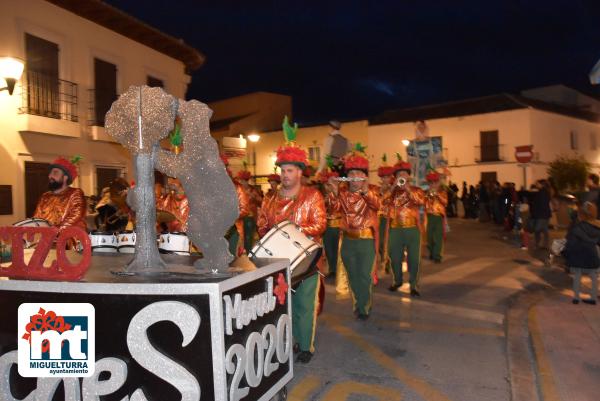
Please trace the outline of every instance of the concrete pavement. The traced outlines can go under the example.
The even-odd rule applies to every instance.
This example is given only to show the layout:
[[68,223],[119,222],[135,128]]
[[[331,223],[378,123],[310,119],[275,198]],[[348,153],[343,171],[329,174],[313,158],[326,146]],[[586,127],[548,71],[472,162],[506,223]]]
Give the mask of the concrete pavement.
[[[289,400],[455,400],[459,401],[524,399],[533,400],[586,400],[583,390],[573,393],[572,387],[599,383],[598,334],[600,306],[571,305],[569,296],[564,294],[570,285],[570,280],[561,269],[545,267],[543,262],[503,240],[503,233],[494,226],[454,218],[448,240],[444,264],[436,265],[424,260],[422,265],[421,298],[409,298],[406,287],[395,293],[388,292],[391,277],[383,275],[374,295],[374,306],[371,318],[365,322],[354,320],[350,299],[336,299],[335,288],[330,282],[327,286],[325,309],[318,321],[316,353],[310,365],[295,364],[295,377],[289,388]],[[581,342],[572,346],[580,350],[577,359],[564,366],[577,371],[577,375],[565,374],[562,367],[573,351],[564,346],[564,340],[572,341],[574,337],[581,337]],[[585,328],[575,331],[568,330],[573,326]]]

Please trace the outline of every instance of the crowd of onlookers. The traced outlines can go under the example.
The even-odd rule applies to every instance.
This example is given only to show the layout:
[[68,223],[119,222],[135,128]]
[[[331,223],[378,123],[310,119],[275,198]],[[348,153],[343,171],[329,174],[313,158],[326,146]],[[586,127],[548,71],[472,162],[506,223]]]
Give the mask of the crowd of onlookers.
[[[521,187],[518,191],[514,183],[482,182],[475,186],[463,182],[461,191],[456,185],[451,183],[447,188],[449,200],[448,216],[460,217],[457,206],[460,199],[463,211],[461,218],[477,219],[481,222],[492,222],[502,227],[507,232],[512,232],[516,244],[522,248],[547,251],[562,259],[567,270],[573,273],[573,303],[577,305],[580,301],[581,275],[586,274],[591,277],[591,296],[582,302],[595,305],[597,301],[597,281],[600,264],[600,222],[598,212],[600,208],[600,177],[595,174],[589,174],[585,191],[572,195],[559,193],[551,179],[542,179],[537,181],[528,189]],[[566,229],[566,237],[553,241],[551,248],[549,232],[550,228]]]

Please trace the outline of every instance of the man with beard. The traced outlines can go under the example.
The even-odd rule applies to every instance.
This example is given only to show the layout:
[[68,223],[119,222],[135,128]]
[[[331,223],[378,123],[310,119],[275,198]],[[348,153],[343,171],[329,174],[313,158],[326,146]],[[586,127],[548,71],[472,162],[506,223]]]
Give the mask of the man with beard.
[[72,188],[70,185],[78,175],[75,165],[69,161],[63,158],[58,158],[50,165],[50,169],[48,177],[49,181],[48,187],[49,191],[43,194],[38,203],[35,211],[33,217],[46,220],[53,226],[58,227],[61,231],[70,226],[77,226],[85,230],[87,229],[85,221],[86,211],[86,203],[83,191],[78,188]]
[[[259,212],[257,224],[259,236],[263,237],[272,227],[284,221],[290,221],[296,224],[304,234],[319,242],[326,228],[326,214],[323,196],[317,189],[301,185],[302,173],[308,162],[306,152],[295,145],[295,141],[297,126],[291,128],[286,117],[283,127],[287,145],[278,149],[276,164],[281,170],[281,187],[276,195],[269,197],[265,197]],[[301,281],[292,294],[292,322],[294,342],[294,350],[299,352],[296,362],[307,363],[311,360],[314,351],[314,342],[318,304],[318,296],[320,281],[317,273]]]

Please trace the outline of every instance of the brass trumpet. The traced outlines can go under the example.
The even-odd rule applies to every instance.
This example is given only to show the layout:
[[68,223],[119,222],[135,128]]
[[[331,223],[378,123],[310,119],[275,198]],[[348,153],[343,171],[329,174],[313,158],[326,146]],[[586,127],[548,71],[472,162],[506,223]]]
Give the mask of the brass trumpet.
[[400,187],[404,187],[407,183],[407,179],[403,177],[399,177],[396,182],[396,185]]

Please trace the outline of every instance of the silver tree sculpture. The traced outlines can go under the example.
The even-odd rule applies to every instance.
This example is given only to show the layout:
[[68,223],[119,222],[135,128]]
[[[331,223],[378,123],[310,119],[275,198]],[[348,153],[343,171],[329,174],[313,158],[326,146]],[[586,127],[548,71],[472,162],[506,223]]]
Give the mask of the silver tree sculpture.
[[136,213],[136,235],[135,256],[125,269],[129,272],[147,273],[166,269],[166,265],[161,258],[157,248],[156,239],[156,203],[154,189],[154,167],[160,140],[168,135],[173,128],[177,107],[175,98],[167,94],[160,88],[152,88],[145,86],[132,86],[114,102],[106,116],[106,122],[105,127],[108,133],[132,153],[135,167],[135,180],[136,184],[133,190],[133,204],[130,205]]
[[238,216],[238,200],[235,188],[219,156],[218,145],[210,134],[209,123],[212,112],[207,105],[195,100],[187,101],[179,100],[178,113],[181,120],[181,132],[184,149],[178,155],[160,148],[155,166],[158,170],[181,181],[188,199],[190,210],[188,221],[188,235],[194,244],[202,251],[203,257],[194,263],[196,268],[219,270],[226,269],[233,258],[228,249],[228,243],[223,236],[234,223]]

